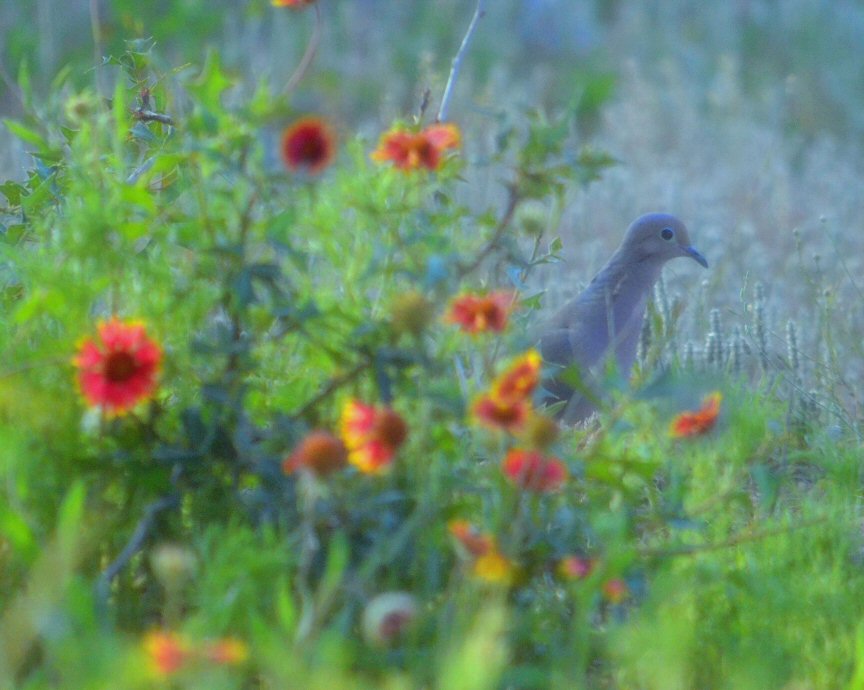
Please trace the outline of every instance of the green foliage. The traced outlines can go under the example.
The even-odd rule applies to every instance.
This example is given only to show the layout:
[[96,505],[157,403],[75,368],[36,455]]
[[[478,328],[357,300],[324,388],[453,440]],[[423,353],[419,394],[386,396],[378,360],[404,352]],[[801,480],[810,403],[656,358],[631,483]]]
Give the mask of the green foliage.
[[[161,70],[145,44],[136,44],[116,63],[123,71],[109,103],[85,91],[70,96],[60,121],[34,116],[6,125],[34,154],[27,180],[4,183],[0,341],[0,478],[0,683],[5,687],[260,687],[355,688],[786,687],[793,682],[830,687],[860,675],[861,595],[857,447],[805,427],[786,427],[785,412],[770,396],[720,381],[725,397],[718,425],[704,437],[673,439],[667,431],[674,414],[697,407],[707,383],[677,377],[645,389],[638,401],[623,394],[603,411],[601,428],[567,430],[542,449],[563,459],[571,476],[557,493],[529,493],[509,482],[499,468],[505,451],[524,442],[469,422],[471,402],[505,366],[542,295],[525,294],[508,334],[470,337],[442,319],[452,298],[464,290],[519,288],[538,265],[555,260],[559,244],[547,238],[542,214],[560,215],[567,190],[590,184],[616,161],[573,136],[610,96],[612,80],[591,76],[563,117],[525,112],[517,126],[502,124],[493,161],[504,176],[501,207],[467,202],[471,158],[452,155],[436,171],[404,171],[370,161],[371,142],[345,134],[335,164],[319,176],[287,171],[278,163],[278,129],[301,112],[262,85],[250,96],[213,50],[199,69]],[[89,407],[75,387],[74,352],[102,318],[140,318],[165,354],[156,397],[119,417]],[[350,467],[324,477],[284,470],[283,461],[314,428],[339,432],[340,412],[351,399],[393,406],[410,430],[389,471],[375,476]],[[459,549],[447,527],[453,518],[471,521],[507,568],[495,578]],[[155,629],[184,635],[184,668],[154,673],[143,636]],[[408,592],[417,610],[394,611],[376,637],[361,629],[364,607],[377,593]],[[200,650],[225,639],[243,640],[250,658],[221,665]],[[582,576],[561,576],[560,563],[571,556],[592,564]],[[428,315],[406,322],[405,299]]]

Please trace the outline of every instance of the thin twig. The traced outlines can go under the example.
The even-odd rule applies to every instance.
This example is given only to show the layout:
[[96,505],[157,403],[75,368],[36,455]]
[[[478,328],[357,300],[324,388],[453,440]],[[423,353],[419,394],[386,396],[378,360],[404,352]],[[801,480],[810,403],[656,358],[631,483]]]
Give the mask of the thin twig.
[[506,207],[504,213],[498,223],[492,236],[488,242],[480,251],[469,263],[459,266],[458,274],[461,279],[478,268],[487,257],[490,254],[498,247],[501,240],[512,221],[517,207],[520,201],[519,193],[515,185],[511,185],[508,189],[508,198]]
[[133,119],[144,122],[155,121],[165,125],[174,126],[173,118],[169,115],[149,110],[145,110],[139,108],[132,111],[132,115]]
[[447,113],[453,90],[455,83],[461,69],[462,63],[472,37],[475,31],[479,21],[485,14],[485,0],[477,0],[477,4],[473,15],[461,44],[451,64],[451,68],[439,108],[436,122],[446,121]]
[[315,17],[315,22],[312,35],[302,58],[297,67],[288,80],[284,89],[284,93],[288,93],[295,88],[305,75],[315,56],[321,41],[322,29],[322,23],[321,12],[319,3],[314,3]]
[[104,51],[98,0],[90,0],[89,7],[91,31],[93,42],[97,93],[102,93],[103,83],[103,71],[102,66]]
[[11,77],[1,59],[0,61],[0,78],[6,86],[10,92],[20,104],[25,111],[27,108],[22,91]]
[[160,512],[179,506],[180,498],[176,493],[161,497],[148,505],[133,534],[123,549],[113,562],[108,565],[99,578],[96,587],[97,594],[106,601],[111,582],[143,546],[149,535],[156,518]]
[[302,417],[321,402],[343,386],[349,383],[372,365],[369,361],[363,361],[342,375],[333,378],[315,395],[309,400],[298,410],[290,415],[293,420]]

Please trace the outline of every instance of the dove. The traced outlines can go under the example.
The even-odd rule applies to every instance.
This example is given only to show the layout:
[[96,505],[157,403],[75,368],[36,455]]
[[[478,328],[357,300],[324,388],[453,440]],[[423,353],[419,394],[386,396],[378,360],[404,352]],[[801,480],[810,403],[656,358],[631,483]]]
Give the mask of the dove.
[[708,263],[705,257],[691,245],[688,230],[677,217],[663,213],[649,213],[638,218],[630,225],[621,244],[583,292],[568,302],[540,328],[539,349],[545,363],[560,372],[575,365],[587,390],[578,392],[562,381],[553,378],[544,382],[547,405],[560,401],[567,401],[561,412],[561,421],[571,424],[584,420],[594,412],[599,398],[596,385],[592,384],[591,369],[604,362],[614,354],[619,371],[627,376],[633,366],[648,300],[666,262],[677,257],[689,257],[707,269]]

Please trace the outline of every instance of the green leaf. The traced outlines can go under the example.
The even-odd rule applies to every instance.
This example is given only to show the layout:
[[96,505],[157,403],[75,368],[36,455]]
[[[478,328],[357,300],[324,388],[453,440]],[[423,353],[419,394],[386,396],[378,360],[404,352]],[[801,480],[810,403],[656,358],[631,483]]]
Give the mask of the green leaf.
[[9,131],[19,139],[26,143],[31,144],[41,150],[48,148],[48,144],[43,135],[35,130],[27,127],[20,123],[10,119],[3,119],[3,122]]

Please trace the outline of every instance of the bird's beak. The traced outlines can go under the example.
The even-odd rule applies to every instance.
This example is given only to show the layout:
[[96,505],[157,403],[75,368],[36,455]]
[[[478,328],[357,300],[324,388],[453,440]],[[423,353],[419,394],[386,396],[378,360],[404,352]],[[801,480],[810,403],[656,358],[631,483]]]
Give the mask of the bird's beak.
[[691,246],[682,246],[681,249],[684,255],[688,256],[696,261],[701,265],[706,268],[708,268],[708,263],[706,259],[698,250]]

